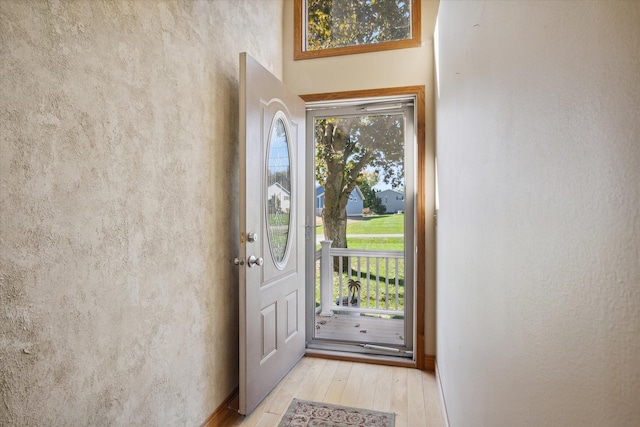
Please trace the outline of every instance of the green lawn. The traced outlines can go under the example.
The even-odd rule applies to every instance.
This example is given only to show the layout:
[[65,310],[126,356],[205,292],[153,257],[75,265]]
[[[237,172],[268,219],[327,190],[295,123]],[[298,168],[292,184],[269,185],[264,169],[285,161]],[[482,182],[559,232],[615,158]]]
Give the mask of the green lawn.
[[[361,296],[362,300],[361,307],[376,308],[376,299],[381,308],[385,308],[385,300],[389,301],[389,308],[395,308],[396,300],[395,293],[397,287],[398,293],[398,309],[404,310],[404,299],[405,263],[404,259],[398,260],[398,269],[395,268],[395,260],[390,259],[388,269],[385,261],[381,259],[378,265],[377,277],[375,259],[370,259],[369,274],[366,274],[366,258],[362,258],[358,269],[357,257],[351,258],[351,277],[347,272],[341,273],[333,272],[333,300],[339,297],[339,276],[342,276],[343,290],[342,296],[346,296],[348,291],[346,287],[349,277],[360,281],[362,285]],[[400,237],[371,237],[369,238],[348,238],[348,246],[352,249],[387,250],[404,250],[404,239]],[[316,306],[320,305],[320,282],[319,261],[316,272]],[[375,293],[376,282],[380,283],[380,294]],[[387,277],[389,281],[388,294],[386,285]],[[369,286],[367,290],[367,277]],[[317,249],[321,249],[318,244]]]
[[[348,220],[347,229],[347,234],[404,234],[404,214],[387,214]],[[324,230],[322,225],[318,225],[316,228],[316,234],[323,234]]]
[[[376,277],[376,259],[370,259],[370,273],[366,275],[366,260],[361,258],[360,270],[358,270],[357,258],[352,258],[351,263],[351,275],[346,273],[333,272],[333,302],[340,297],[340,275],[342,279],[342,296],[348,296],[347,284],[349,279],[359,280],[361,284],[360,294],[361,298],[360,308],[387,308],[386,303],[390,309],[396,309],[396,303],[398,304],[397,309],[404,310],[404,300],[405,264],[404,259],[398,260],[397,270],[395,260],[390,259],[388,267],[385,261],[381,259],[377,267],[378,274]],[[315,292],[316,306],[320,306],[320,277],[319,262],[316,262],[316,287]],[[380,292],[375,292],[378,284]],[[396,302],[396,290],[399,294]]]
[[404,239],[401,237],[372,237],[370,238],[347,238],[347,244],[350,249],[359,249],[382,250],[404,250]]
[[[362,285],[361,294],[361,307],[376,308],[376,301],[381,308],[385,308],[387,300],[391,309],[395,308],[396,300],[396,289],[398,293],[398,305],[400,310],[404,310],[404,259],[399,259],[397,272],[395,266],[395,260],[390,260],[389,269],[383,260],[379,265],[376,277],[375,260],[371,260],[369,275],[365,271],[365,257],[361,261],[359,274],[358,271],[357,259],[353,258],[351,276],[346,272],[341,274],[334,272],[333,283],[333,300],[339,297],[339,290],[340,276],[342,276],[343,290],[342,295],[346,296],[348,292],[346,286],[349,278],[360,280]],[[372,235],[371,237],[347,237],[347,244],[350,249],[388,250],[404,250],[404,237],[376,237],[375,234],[403,234],[404,228],[404,215],[390,214],[348,220],[347,235],[353,234]],[[316,305],[320,305],[319,284],[319,270],[316,270]],[[316,229],[316,233],[322,235],[324,228],[320,224]],[[379,293],[376,292],[376,283],[380,283]],[[320,245],[316,244],[316,249],[320,249]],[[387,288],[387,280],[389,280],[388,291]],[[367,290],[367,281],[370,286]]]
[[349,221],[347,228],[347,234],[404,234],[404,214],[390,214],[388,215],[380,215]]
[[[404,238],[400,237],[371,237],[363,238],[359,237],[357,238],[348,238],[347,241],[348,248],[353,249],[387,250],[404,250]],[[318,242],[316,245],[316,250],[320,250],[321,246]]]

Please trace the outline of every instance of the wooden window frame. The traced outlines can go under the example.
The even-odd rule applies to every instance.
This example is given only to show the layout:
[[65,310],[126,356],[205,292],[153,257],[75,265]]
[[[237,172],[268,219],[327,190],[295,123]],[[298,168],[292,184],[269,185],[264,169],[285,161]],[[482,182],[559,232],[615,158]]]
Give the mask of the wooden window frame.
[[304,0],[294,0],[294,60],[298,60],[319,58],[364,53],[418,47],[421,45],[421,0],[411,0],[411,38],[403,40],[375,43],[363,45],[357,45],[309,51],[306,50],[303,41],[306,36],[303,16],[304,10]]

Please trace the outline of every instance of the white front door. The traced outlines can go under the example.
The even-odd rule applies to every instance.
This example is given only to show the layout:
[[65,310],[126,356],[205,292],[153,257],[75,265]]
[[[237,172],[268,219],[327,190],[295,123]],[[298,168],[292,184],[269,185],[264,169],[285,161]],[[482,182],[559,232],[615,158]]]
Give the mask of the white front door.
[[304,274],[305,260],[304,187],[304,160],[305,104],[300,98],[290,93],[280,81],[246,53],[241,53],[240,59],[240,255],[237,261],[240,268],[240,361],[239,412],[244,415],[250,413],[304,354],[305,346],[304,308],[305,294]]

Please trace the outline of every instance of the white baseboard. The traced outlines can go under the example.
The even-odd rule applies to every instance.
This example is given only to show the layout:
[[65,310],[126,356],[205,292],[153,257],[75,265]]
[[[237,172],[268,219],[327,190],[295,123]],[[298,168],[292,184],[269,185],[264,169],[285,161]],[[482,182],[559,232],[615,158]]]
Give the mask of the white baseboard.
[[437,361],[435,363],[435,369],[436,381],[440,396],[441,408],[444,419],[445,427],[450,427],[448,414],[444,395],[441,381],[440,380],[440,376]]

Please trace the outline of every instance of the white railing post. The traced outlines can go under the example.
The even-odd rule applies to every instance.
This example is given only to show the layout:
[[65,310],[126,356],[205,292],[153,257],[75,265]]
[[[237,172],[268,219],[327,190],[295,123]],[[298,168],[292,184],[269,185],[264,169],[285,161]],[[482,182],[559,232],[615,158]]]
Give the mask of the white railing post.
[[320,275],[321,310],[320,316],[330,316],[334,313],[330,309],[333,304],[333,257],[330,255],[332,240],[324,240],[320,242],[321,246]]

